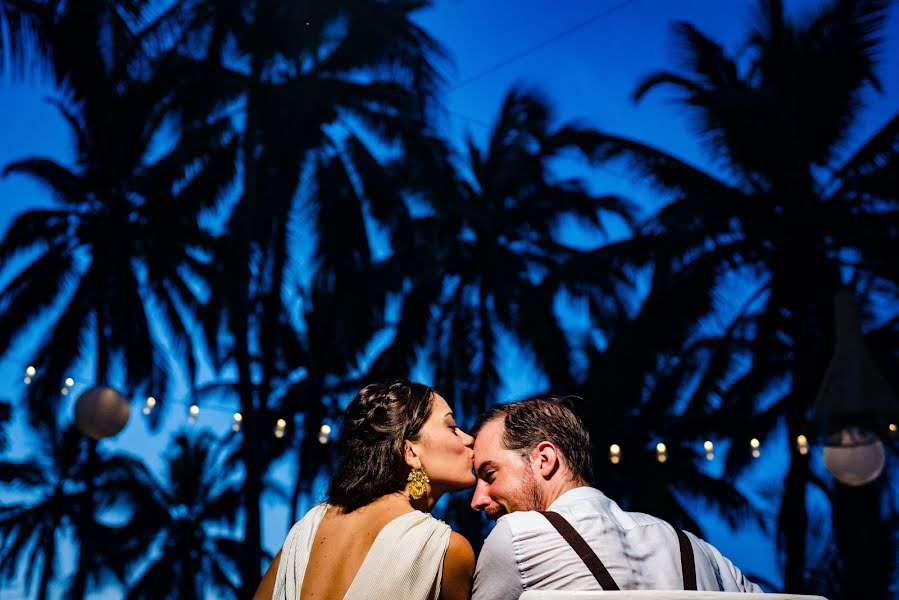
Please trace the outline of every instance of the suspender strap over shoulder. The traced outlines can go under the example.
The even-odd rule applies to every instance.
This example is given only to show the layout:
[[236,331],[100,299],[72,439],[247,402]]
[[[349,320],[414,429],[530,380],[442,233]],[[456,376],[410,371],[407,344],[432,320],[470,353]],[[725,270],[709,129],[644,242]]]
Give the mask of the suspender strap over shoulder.
[[[548,511],[539,512],[546,518],[575,551],[599,583],[603,590],[608,591],[620,590],[605,566],[583,538],[563,516],[557,513]],[[678,528],[673,527],[678,538],[684,586],[684,590],[697,591],[697,580],[694,554],[691,542],[685,533]]]
[[684,532],[675,526],[674,528],[678,538],[680,549],[680,556],[685,590],[697,590],[697,582],[694,553],[690,540]]
[[542,515],[547,519],[575,551],[599,583],[603,590],[607,591],[620,590],[603,563],[584,540],[564,517],[557,513],[549,511],[541,511]]

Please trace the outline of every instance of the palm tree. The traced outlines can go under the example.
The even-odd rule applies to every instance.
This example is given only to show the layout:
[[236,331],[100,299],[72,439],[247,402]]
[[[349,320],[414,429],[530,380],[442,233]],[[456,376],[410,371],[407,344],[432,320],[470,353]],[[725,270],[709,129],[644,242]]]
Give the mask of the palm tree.
[[[43,443],[35,447],[48,449],[46,455],[33,456],[20,462],[0,461],[0,483],[25,493],[27,499],[0,507],[0,573],[10,581],[18,573],[25,573],[26,585],[32,590],[37,582],[37,599],[47,599],[50,582],[62,575],[56,571],[60,549],[69,543],[78,546],[87,535],[96,536],[83,579],[98,578],[108,572],[121,578],[125,565],[115,529],[91,518],[88,530],[84,529],[83,512],[95,502],[102,511],[121,505],[121,498],[100,484],[93,499],[88,500],[86,474],[87,456],[82,434],[71,426],[61,431],[51,427],[42,427],[38,432]],[[67,586],[66,597],[76,597],[82,574],[77,572]],[[99,466],[104,468],[122,459],[102,457]]]
[[[0,318],[0,353],[7,353],[18,338],[32,329],[35,316],[55,314],[33,361],[39,373],[27,392],[31,421],[42,422],[57,412],[60,383],[77,360],[89,352],[84,343],[94,340],[95,381],[107,382],[120,357],[128,395],[147,392],[165,398],[169,351],[160,341],[167,336],[192,377],[194,358],[189,319],[201,304],[195,285],[206,263],[201,253],[210,246],[211,237],[196,224],[200,211],[216,202],[224,186],[195,168],[202,164],[228,172],[237,146],[216,122],[193,128],[156,159],[157,135],[167,111],[165,82],[158,78],[118,80],[115,67],[97,74],[88,94],[72,93],[71,108],[56,104],[72,129],[76,144],[75,168],[39,156],[9,164],[4,172],[30,175],[49,187],[59,206],[26,212],[17,217],[0,243],[0,266],[24,251],[40,251],[0,292],[5,311]],[[86,503],[80,564],[73,593],[76,597],[84,594],[94,536],[85,533],[90,526],[97,444],[89,439]]]
[[[583,179],[556,177],[552,164],[567,148],[576,146],[585,132],[572,125],[556,127],[550,104],[538,94],[513,88],[506,96],[484,150],[469,138],[463,171],[455,165],[457,158],[436,138],[422,140],[397,177],[426,200],[432,213],[412,220],[394,238],[393,256],[384,269],[405,295],[393,342],[374,365],[374,374],[405,373],[420,349],[426,351],[436,367],[435,386],[452,394],[449,400],[470,414],[498,400],[498,336],[508,333],[521,345],[533,351],[538,364],[557,386],[573,381],[565,345],[565,335],[555,315],[554,304],[559,292],[616,291],[624,282],[619,271],[595,272],[580,280],[566,265],[588,254],[559,243],[555,233],[562,218],[571,217],[580,224],[602,230],[604,216],[615,215],[630,223],[634,209],[619,197],[593,195]],[[615,312],[603,309],[601,319]]]
[[[860,109],[861,95],[868,85],[879,88],[875,58],[888,3],[876,0],[834,0],[802,24],[786,21],[780,0],[760,1],[762,19],[749,41],[751,60],[739,63],[710,38],[686,22],[675,27],[687,57],[686,74],[664,72],[648,77],[636,92],[637,99],[658,86],[671,86],[682,94],[678,100],[689,108],[721,174],[711,174],[643,144],[607,134],[595,137],[598,158],[625,157],[662,189],[675,192],[677,199],[660,211],[622,251],[636,263],[653,265],[656,277],[670,278],[674,286],[661,286],[646,302],[675,304],[689,309],[680,320],[663,308],[651,311],[664,319],[658,323],[682,332],[685,343],[706,339],[704,359],[680,367],[680,384],[671,389],[693,415],[718,415],[718,429],[741,448],[750,435],[763,439],[780,423],[785,423],[789,441],[807,432],[808,415],[832,348],[831,299],[841,285],[850,284],[869,316],[874,305],[895,306],[897,297],[895,262],[889,258],[898,226],[896,173],[899,114],[847,159],[842,151]],[[802,590],[806,562],[806,485],[814,480],[806,457],[789,442],[791,450],[778,524],[786,560],[784,587],[792,591]],[[709,335],[706,320],[722,308],[721,295],[734,296],[735,280],[745,303],[725,317],[723,331]],[[728,453],[728,474],[735,475],[751,461],[748,451]]]
[[145,59],[143,47],[135,35],[143,20],[143,14],[150,2],[146,0],[91,0],[75,3],[58,0],[3,0],[0,4],[0,70],[8,67],[14,76],[24,76],[36,71],[49,73],[58,87],[65,87],[73,97],[82,98],[88,96],[96,83],[98,74],[116,72],[120,75],[128,68]]
[[[354,168],[353,158],[372,158],[372,152],[361,140],[365,134],[389,145],[413,133],[438,78],[430,60],[439,49],[409,16],[428,2],[343,0],[339,2],[216,2],[185,0],[173,4],[163,20],[175,26],[174,44],[159,64],[177,74],[180,84],[175,91],[183,124],[202,122],[206,116],[238,112],[233,127],[240,141],[242,180],[237,201],[225,225],[228,235],[217,248],[215,262],[220,268],[210,291],[220,301],[206,318],[207,335],[221,363],[227,357],[236,366],[244,444],[241,456],[245,466],[246,549],[241,565],[243,595],[250,596],[260,573],[259,502],[262,480],[270,458],[257,452],[272,409],[272,393],[283,379],[284,327],[294,325],[285,306],[285,289],[296,289],[285,277],[291,265],[291,224],[301,205],[317,223],[315,268],[301,274],[306,283],[315,274],[307,296],[313,303],[335,305],[334,298],[341,294],[341,318],[347,325],[331,337],[347,342],[336,353],[321,357],[328,371],[344,372],[382,320],[383,299],[375,289],[368,294],[345,293],[362,277],[371,282],[369,241],[362,225],[365,208],[378,202],[367,193],[365,173]],[[220,344],[222,330],[227,331],[232,343]],[[386,216],[371,208],[376,220]],[[288,365],[288,371],[309,365]],[[251,375],[258,368],[258,381]]]
[[103,479],[104,489],[117,492],[128,500],[133,512],[121,538],[120,549],[128,559],[130,569],[141,568],[140,575],[124,578],[128,599],[167,598],[200,599],[213,592],[216,597],[235,597],[240,583],[234,579],[243,545],[229,534],[236,529],[241,504],[238,459],[228,439],[218,442],[206,431],[195,434],[180,432],[174,435],[164,466],[164,478],[161,482],[138,460],[124,459],[108,464]]
[[[151,85],[135,83],[125,95],[108,95],[102,122],[91,122],[88,116],[59,107],[74,130],[77,152],[75,169],[39,156],[8,164],[4,173],[26,173],[47,186],[59,202],[59,207],[28,211],[16,217],[0,244],[0,265],[26,250],[43,250],[16,275],[0,294],[5,309],[0,318],[0,352],[6,353],[34,318],[62,302],[63,308],[44,338],[33,362],[39,373],[29,390],[33,418],[39,420],[55,407],[61,380],[84,351],[83,340],[94,338],[96,346],[96,381],[108,381],[115,354],[122,354],[128,392],[150,391],[163,397],[167,378],[166,353],[159,344],[160,334],[149,323],[160,316],[172,338],[184,348],[184,365],[193,366],[188,316],[199,308],[200,300],[192,285],[204,268],[201,252],[210,246],[211,237],[197,226],[197,215],[223,192],[220,184],[189,168],[191,161],[227,171],[236,147],[214,123],[205,130],[206,138],[183,139],[154,162],[145,161],[161,119]],[[154,301],[157,310],[151,315],[147,299]],[[86,111],[98,116],[100,110]]]

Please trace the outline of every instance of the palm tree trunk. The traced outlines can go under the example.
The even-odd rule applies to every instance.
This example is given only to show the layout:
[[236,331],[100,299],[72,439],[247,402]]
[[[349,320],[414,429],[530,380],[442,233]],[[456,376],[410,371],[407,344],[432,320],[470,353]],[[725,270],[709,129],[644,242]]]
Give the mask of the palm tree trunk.
[[[255,51],[252,61],[252,67],[247,94],[247,119],[243,142],[244,184],[244,197],[242,203],[246,212],[238,221],[237,243],[240,249],[238,257],[236,291],[238,295],[232,304],[235,313],[233,322],[235,339],[235,354],[238,370],[238,387],[242,414],[244,415],[243,440],[239,453],[245,472],[243,487],[245,515],[244,548],[240,563],[241,583],[241,597],[248,598],[252,596],[259,582],[262,556],[260,503],[262,487],[262,467],[259,455],[260,441],[260,421],[254,397],[249,346],[249,334],[251,279],[250,266],[251,226],[249,222],[252,217],[256,201],[257,180],[256,135],[257,87],[262,75],[262,57]],[[256,18],[258,23],[262,2],[256,5]]]
[[837,483],[834,491],[833,514],[833,527],[842,565],[841,589],[843,598],[864,598],[874,600],[886,600],[894,597],[890,591],[891,580],[897,565],[897,545],[895,523],[883,520],[883,496],[888,484],[887,476],[883,475],[875,481],[861,487],[850,487]]
[[[808,520],[806,501],[806,486],[809,474],[808,463],[803,456],[791,451],[780,515],[783,535],[785,560],[784,592],[799,593],[804,589],[806,557],[806,532]],[[793,440],[802,430],[794,426],[788,426],[789,439]]]
[[86,438],[87,450],[87,460],[85,466],[85,488],[81,505],[79,531],[79,553],[77,570],[74,576],[70,593],[70,597],[80,600],[86,596],[87,588],[87,579],[90,572],[93,559],[93,533],[96,509],[95,496],[95,476],[97,469],[97,463],[96,440]]
[[48,590],[49,584],[53,577],[53,566],[55,559],[56,533],[54,529],[50,534],[47,546],[43,550],[43,555],[44,559],[42,567],[41,578],[37,598],[37,600],[47,600],[48,596]]
[[[72,584],[71,597],[80,599],[85,597],[87,590],[87,579],[92,567],[93,555],[93,532],[96,515],[96,477],[98,468],[97,441],[91,438],[86,438],[87,450],[87,457],[84,473],[85,488],[81,510],[78,567]],[[105,381],[109,368],[109,352],[106,340],[105,303],[101,301],[101,305],[96,308],[96,321],[97,351],[96,360],[95,383],[100,384]]]

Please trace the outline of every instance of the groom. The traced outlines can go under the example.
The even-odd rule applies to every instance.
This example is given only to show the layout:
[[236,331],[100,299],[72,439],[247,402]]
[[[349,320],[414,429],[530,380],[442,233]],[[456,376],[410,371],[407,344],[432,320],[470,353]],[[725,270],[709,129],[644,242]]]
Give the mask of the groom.
[[626,512],[597,489],[589,486],[592,476],[591,445],[589,434],[566,398],[540,397],[495,407],[481,418],[475,429],[474,466],[478,480],[470,506],[498,522],[485,541],[477,562],[473,587],[473,600],[496,600],[517,599],[526,590],[598,590],[631,589],[666,590],[689,589],[742,592],[762,592],[712,545],[651,515]]

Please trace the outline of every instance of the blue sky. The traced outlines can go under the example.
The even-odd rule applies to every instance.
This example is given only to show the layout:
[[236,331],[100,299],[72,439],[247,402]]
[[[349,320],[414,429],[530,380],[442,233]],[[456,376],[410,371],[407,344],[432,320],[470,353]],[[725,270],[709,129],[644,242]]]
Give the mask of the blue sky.
[[[630,98],[640,79],[656,70],[677,68],[678,53],[669,27],[676,20],[688,20],[732,50],[738,50],[758,4],[753,0],[559,0],[443,0],[416,17],[448,50],[453,62],[446,70],[447,89],[439,98],[446,110],[439,126],[447,137],[459,143],[465,134],[482,143],[506,92],[513,84],[536,88],[554,103],[560,123],[573,120],[655,145],[692,163],[714,171],[687,118],[663,89],[635,104]],[[31,155],[44,155],[70,162],[73,144],[57,111],[44,100],[54,94],[46,82],[1,80],[0,85],[0,165]],[[886,74],[899,72],[899,7],[893,2],[882,50],[883,95],[869,94],[854,135],[847,144],[847,153],[880,128],[899,107],[899,78]],[[752,528],[734,533],[723,526],[718,518],[698,507],[697,512],[710,540],[742,568],[776,581],[775,548]],[[160,434],[150,434],[139,413],[142,399],[137,399],[127,430],[106,445],[138,454],[156,467],[171,431],[183,425],[187,408],[184,396],[176,388]],[[648,211],[667,200],[629,176],[623,164],[591,170],[589,177],[597,192],[618,193],[638,202]],[[0,178],[0,232],[5,230],[14,214],[52,202],[45,191],[21,176]],[[503,397],[518,398],[542,386],[526,355],[510,347],[502,366],[504,380]],[[744,488],[761,499],[782,476],[782,449],[771,445],[745,479]],[[0,398],[16,398],[20,393],[29,350],[27,342],[0,360]],[[269,550],[276,551],[287,530],[288,512],[271,501],[265,517],[264,541]],[[199,422],[222,434],[230,428],[232,407],[226,401],[204,408]],[[31,441],[17,428],[12,430],[13,455],[28,454]],[[820,3],[812,0],[787,1],[788,15],[813,11]],[[89,385],[89,369],[86,365],[76,377],[76,391]],[[20,588],[0,589],[1,600],[24,597]],[[288,476],[291,466],[283,463],[274,472],[279,479]],[[11,276],[8,269],[0,274],[0,286]]]

